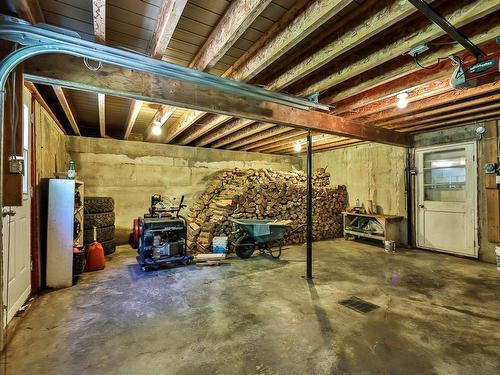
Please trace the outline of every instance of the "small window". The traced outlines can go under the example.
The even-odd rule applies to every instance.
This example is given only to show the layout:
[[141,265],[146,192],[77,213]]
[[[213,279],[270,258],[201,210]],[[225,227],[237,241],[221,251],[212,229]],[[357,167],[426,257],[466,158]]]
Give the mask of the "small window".
[[455,202],[464,202],[466,197],[466,168],[465,149],[452,150],[433,152],[424,155],[424,201],[430,201]]

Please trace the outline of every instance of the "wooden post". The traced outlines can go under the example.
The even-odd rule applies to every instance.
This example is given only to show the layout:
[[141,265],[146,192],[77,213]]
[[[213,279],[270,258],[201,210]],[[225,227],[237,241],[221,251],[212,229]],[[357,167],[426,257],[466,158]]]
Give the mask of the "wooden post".
[[[485,179],[487,215],[488,239],[491,242],[500,242],[500,191],[496,182],[496,174],[485,174]],[[498,138],[497,121],[493,120],[485,123],[486,130],[484,142],[483,155],[484,162],[491,162],[498,163],[498,146],[497,142]]]

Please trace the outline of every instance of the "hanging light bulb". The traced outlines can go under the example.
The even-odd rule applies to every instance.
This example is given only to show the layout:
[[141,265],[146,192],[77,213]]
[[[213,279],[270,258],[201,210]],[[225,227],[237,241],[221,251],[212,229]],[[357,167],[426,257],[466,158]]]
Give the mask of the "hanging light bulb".
[[153,126],[151,131],[153,135],[160,135],[162,131],[162,128],[160,124],[159,123],[155,123]]
[[299,142],[295,142],[294,147],[295,152],[300,152],[302,147],[301,148],[301,143]]
[[401,109],[406,108],[408,104],[408,93],[404,92],[402,93],[401,93],[396,96],[398,100],[397,103],[397,107]]

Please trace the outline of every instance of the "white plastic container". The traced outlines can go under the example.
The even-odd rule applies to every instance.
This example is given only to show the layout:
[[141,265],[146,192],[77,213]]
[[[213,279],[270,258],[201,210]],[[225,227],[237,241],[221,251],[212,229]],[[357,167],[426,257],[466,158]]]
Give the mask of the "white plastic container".
[[500,246],[496,246],[495,250],[496,254],[496,259],[497,269],[500,270]]

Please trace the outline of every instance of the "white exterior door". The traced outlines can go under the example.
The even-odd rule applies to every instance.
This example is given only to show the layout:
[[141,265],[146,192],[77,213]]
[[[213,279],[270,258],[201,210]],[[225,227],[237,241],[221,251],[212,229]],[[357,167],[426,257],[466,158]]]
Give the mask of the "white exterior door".
[[473,257],[478,257],[477,238],[477,197],[476,146],[474,141],[456,144],[416,149],[417,180],[416,189],[416,238],[418,247]]
[[4,289],[3,291],[4,301],[7,301],[7,306],[6,321],[2,323],[6,325],[27,300],[31,291],[31,264],[30,241],[30,203],[31,199],[30,188],[30,175],[31,167],[30,159],[31,109],[31,97],[28,91],[24,89],[23,102],[23,155],[25,172],[23,178],[23,193],[22,206],[18,207],[4,207],[4,213],[12,213],[3,217],[3,239]]

